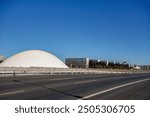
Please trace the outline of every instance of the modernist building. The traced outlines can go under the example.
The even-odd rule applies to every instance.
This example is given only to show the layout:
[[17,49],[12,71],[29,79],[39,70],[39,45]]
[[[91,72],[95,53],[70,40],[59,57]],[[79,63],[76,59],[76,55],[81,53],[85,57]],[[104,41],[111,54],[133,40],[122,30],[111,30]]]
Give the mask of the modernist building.
[[89,68],[89,58],[66,58],[65,62],[68,67],[73,68]]
[[114,69],[112,68],[117,69],[129,69],[130,67],[130,66],[128,63],[124,62],[116,62],[110,61],[112,62],[108,62],[108,68],[110,68]]
[[38,50],[28,50],[30,51],[25,51],[17,54],[9,58],[0,64],[0,67],[42,67],[57,68],[68,68],[62,61],[52,54],[44,51]]
[[108,65],[108,61],[95,59],[89,59],[89,68],[106,68]]
[[140,65],[139,67],[143,70],[150,70],[150,65]]
[[122,63],[118,62],[103,60],[96,59],[82,58],[66,58],[66,61],[65,62],[68,67],[73,68],[108,68],[115,69],[113,68],[118,69],[129,69],[129,64],[128,64],[125,62]]

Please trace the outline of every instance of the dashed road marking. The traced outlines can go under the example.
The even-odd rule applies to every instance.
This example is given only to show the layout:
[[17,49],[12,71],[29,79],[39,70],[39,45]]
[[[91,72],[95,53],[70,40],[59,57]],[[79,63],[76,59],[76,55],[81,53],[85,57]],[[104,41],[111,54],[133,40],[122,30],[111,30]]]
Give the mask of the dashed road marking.
[[74,84],[79,84],[92,82],[98,81],[100,80],[88,80],[86,81],[74,82]]

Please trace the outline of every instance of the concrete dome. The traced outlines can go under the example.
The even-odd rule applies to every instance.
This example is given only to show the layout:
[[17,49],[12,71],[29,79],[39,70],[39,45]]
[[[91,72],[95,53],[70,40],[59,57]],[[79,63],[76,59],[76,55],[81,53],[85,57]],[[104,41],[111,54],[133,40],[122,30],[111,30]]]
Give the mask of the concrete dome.
[[4,61],[6,58],[2,55],[0,55],[0,63]]
[[2,67],[44,67],[59,68],[68,68],[62,61],[55,56],[47,52],[38,50],[28,50],[30,51],[25,51],[17,54],[7,59],[3,62],[0,65]]
[[0,61],[7,59],[2,55],[0,55]]

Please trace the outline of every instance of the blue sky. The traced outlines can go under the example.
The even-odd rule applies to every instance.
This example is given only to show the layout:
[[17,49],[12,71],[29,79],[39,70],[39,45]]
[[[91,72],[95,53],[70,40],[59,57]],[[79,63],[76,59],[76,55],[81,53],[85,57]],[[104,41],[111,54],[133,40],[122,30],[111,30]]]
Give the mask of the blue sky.
[[9,57],[16,53],[26,50],[34,49],[38,49],[50,52],[54,54],[63,60],[67,57],[85,57],[103,59],[103,60],[126,61],[133,64],[150,64],[150,0],[0,0],[0,54]]

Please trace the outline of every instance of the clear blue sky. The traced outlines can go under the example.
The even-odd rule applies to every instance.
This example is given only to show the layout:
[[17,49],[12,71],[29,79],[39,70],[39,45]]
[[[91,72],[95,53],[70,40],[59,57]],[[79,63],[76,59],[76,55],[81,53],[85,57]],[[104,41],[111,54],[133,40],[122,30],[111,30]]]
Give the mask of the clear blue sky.
[[38,49],[50,52],[54,54],[63,60],[67,57],[85,57],[102,59],[118,61],[126,61],[133,64],[150,64],[150,0],[0,0],[0,54],[9,57],[14,54],[25,50]]

